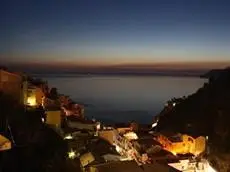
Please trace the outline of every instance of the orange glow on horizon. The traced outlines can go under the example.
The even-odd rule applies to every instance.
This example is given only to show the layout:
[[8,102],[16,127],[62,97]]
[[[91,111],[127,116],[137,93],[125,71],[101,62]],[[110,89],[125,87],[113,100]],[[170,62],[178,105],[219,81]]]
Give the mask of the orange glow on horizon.
[[229,66],[230,66],[230,61],[228,62],[167,62],[147,63],[105,63],[93,62],[89,63],[83,62],[70,62],[66,61],[62,62],[57,61],[53,62],[52,61],[49,61],[45,62],[30,62],[22,63],[24,62],[18,63],[11,63],[15,65],[38,67],[47,68],[45,67],[65,68],[70,68],[68,69],[75,68],[99,68],[103,67],[115,69],[160,69],[164,70],[167,69],[176,70],[191,69],[196,70],[203,69],[207,69],[225,68]]
[[224,68],[230,65],[230,60],[220,60],[223,59],[228,59],[228,57],[224,55],[216,58],[212,57],[213,58],[206,56],[202,57],[194,56],[195,57],[189,56],[182,57],[178,56],[169,56],[171,57],[163,56],[142,56],[138,54],[134,55],[116,55],[112,54],[104,55],[96,55],[94,54],[89,56],[83,55],[78,55],[74,56],[73,54],[65,54],[67,55],[59,54],[42,53],[38,54],[24,54],[18,53],[20,54],[12,54],[8,55],[4,54],[0,54],[0,59],[2,59],[2,62],[11,64],[16,65],[25,65],[39,67],[43,66],[54,67],[69,67],[67,68],[82,67],[89,68],[91,67],[95,68],[100,67],[108,67],[137,68],[139,69],[143,68],[166,69],[203,69]]
[[[16,56],[12,55],[6,57],[6,56],[0,54],[0,58],[4,60],[2,62],[10,64],[8,65],[23,66],[34,67],[45,68],[49,67],[60,68],[69,68],[67,69],[76,68],[95,68],[106,67],[114,69],[120,69],[118,68],[127,69],[170,69],[172,70],[177,69],[181,70],[186,69],[194,69],[192,70],[207,69],[224,68],[230,66],[230,60],[221,61],[221,60],[210,61],[208,60],[201,60],[197,61],[193,60],[179,60],[178,57],[162,58],[152,57],[152,58],[136,56],[132,57],[128,57],[123,56],[115,57],[114,55],[110,55],[109,58],[97,57],[99,58],[84,58],[80,59],[76,57],[70,60],[68,56],[66,57],[55,56],[51,58],[45,54],[42,59],[36,56],[27,61],[23,60],[24,55],[20,58],[16,58]],[[204,57],[199,59],[208,59],[210,58]],[[193,59],[192,57],[185,59]],[[178,59],[173,61],[172,59]],[[220,59],[219,57],[215,59]]]

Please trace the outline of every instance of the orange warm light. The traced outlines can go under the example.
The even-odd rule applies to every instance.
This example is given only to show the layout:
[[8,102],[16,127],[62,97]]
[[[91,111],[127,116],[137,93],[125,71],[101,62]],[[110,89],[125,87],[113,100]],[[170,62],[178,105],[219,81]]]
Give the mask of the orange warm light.
[[201,136],[197,138],[196,139],[190,136],[186,135],[182,135],[181,137],[181,141],[177,142],[170,141],[168,138],[162,135],[159,135],[156,140],[160,143],[162,144],[163,148],[164,149],[174,154],[174,155],[179,154],[186,154],[190,153],[196,156],[200,154],[205,151],[205,144],[206,142],[204,137],[202,136]]
[[28,96],[27,101],[28,105],[32,106],[36,106],[36,98],[33,96],[29,97]]
[[0,135],[0,152],[3,151],[5,151],[11,149],[11,144],[10,140],[5,137],[2,135]]

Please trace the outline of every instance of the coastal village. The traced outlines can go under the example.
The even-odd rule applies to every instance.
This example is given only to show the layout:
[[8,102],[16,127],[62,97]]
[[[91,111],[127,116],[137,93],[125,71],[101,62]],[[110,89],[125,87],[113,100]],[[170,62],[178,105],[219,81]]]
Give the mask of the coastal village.
[[[77,167],[75,171],[96,172],[139,172],[143,171],[150,172],[156,171],[157,172],[175,171],[192,172],[214,172],[216,171],[210,164],[207,159],[208,151],[208,144],[209,136],[201,135],[197,136],[184,133],[179,133],[157,132],[156,128],[160,118],[153,119],[149,125],[142,125],[135,122],[127,124],[121,124],[107,125],[94,119],[88,119],[85,115],[85,106],[76,103],[68,96],[58,93],[56,88],[49,88],[48,83],[39,79],[33,78],[21,73],[16,73],[1,69],[0,72],[0,93],[12,98],[17,103],[23,106],[26,111],[37,111],[41,122],[50,128],[62,139],[67,143],[68,147],[65,158]],[[0,152],[7,152],[13,149],[18,144],[14,139],[14,134],[10,131],[10,137],[2,131],[0,137]],[[165,104],[165,111],[170,111],[185,97],[177,99],[172,99]],[[10,124],[7,123],[7,119],[3,119],[6,121],[1,120],[2,124],[7,125],[7,129],[10,129]]]

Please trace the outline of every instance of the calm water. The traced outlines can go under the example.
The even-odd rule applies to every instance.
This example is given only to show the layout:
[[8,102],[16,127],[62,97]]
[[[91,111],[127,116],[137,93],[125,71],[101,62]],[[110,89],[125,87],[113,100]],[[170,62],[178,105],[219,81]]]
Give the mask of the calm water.
[[86,108],[86,116],[102,120],[106,122],[126,122],[134,120],[143,123],[150,123],[154,115],[155,115],[161,111],[166,101],[174,97],[186,96],[195,92],[198,88],[202,87],[206,80],[198,78],[186,77],[174,77],[132,76],[80,76],[78,77],[62,77],[46,78],[50,86],[57,87],[59,92],[69,96],[77,102],[85,104]]

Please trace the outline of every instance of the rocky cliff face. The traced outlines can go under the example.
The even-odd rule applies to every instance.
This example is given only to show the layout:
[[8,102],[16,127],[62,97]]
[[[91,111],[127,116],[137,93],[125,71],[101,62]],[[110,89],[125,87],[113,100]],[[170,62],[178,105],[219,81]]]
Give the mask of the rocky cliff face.
[[164,131],[162,130],[171,131],[185,133],[193,135],[201,135],[208,136],[209,140],[210,148],[211,152],[213,152],[214,159],[221,159],[217,154],[230,154],[230,70],[229,68],[222,71],[219,75],[212,79],[195,93],[189,96],[180,103],[170,110],[164,110],[160,113],[159,117],[160,119],[157,128],[158,131]]

